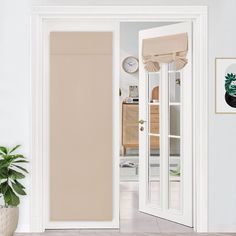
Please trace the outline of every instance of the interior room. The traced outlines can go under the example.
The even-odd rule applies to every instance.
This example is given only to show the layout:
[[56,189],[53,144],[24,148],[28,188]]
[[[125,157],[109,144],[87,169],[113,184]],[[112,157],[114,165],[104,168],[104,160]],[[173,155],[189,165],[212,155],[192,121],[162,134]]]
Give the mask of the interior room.
[[235,0],[41,0],[0,0],[0,216],[0,236],[95,236],[139,235],[144,236],[210,235],[233,236],[236,232],[236,190],[234,182],[236,178],[235,138],[236,90],[236,63]]

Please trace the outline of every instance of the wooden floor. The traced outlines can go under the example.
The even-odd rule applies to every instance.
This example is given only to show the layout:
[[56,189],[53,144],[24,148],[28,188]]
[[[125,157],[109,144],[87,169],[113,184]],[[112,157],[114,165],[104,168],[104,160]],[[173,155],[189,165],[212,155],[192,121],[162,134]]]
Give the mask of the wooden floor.
[[38,234],[26,233],[16,234],[16,236],[65,236],[63,235],[70,236],[117,236],[122,235],[133,236],[137,235],[138,236],[177,236],[191,236],[200,235],[204,236],[211,235],[222,236],[226,235],[231,236],[236,234],[222,234],[218,233],[206,234],[200,234],[194,233],[193,229],[182,225],[178,224],[156,217],[142,213],[138,211],[138,184],[134,182],[122,182],[120,188],[121,192],[120,197],[120,230],[48,230],[44,233]]

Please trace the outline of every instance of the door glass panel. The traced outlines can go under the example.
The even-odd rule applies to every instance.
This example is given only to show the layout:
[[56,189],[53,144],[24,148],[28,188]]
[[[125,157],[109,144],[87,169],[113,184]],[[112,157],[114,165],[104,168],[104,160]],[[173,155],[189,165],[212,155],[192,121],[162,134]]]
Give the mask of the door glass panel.
[[159,105],[150,105],[149,108],[149,133],[154,134],[160,134],[159,131]]
[[149,171],[148,169],[149,177],[149,202],[157,207],[161,206],[160,205],[160,141],[159,137],[151,135],[149,135]]
[[169,134],[171,135],[180,136],[180,106],[178,105],[170,105],[169,108]]
[[180,102],[180,98],[181,80],[181,73],[177,71],[175,71],[175,65],[174,63],[170,63],[168,66],[168,70],[169,84],[169,99],[171,103],[178,103]]
[[181,87],[180,72],[176,72],[175,63],[170,63],[168,66],[168,72],[169,92],[168,90],[169,96],[169,208],[179,210],[181,209],[181,158],[180,154],[181,152],[181,134],[180,130],[181,126],[180,120],[181,116]]
[[160,78],[160,73],[158,72],[149,72],[148,75],[149,80],[148,84],[149,94],[149,102],[152,103],[158,103],[159,101],[159,94]]
[[159,114],[160,110],[159,103],[160,98],[159,95],[159,89],[160,73],[148,73],[148,92],[149,96],[148,115],[148,141],[149,145],[148,162],[148,183],[149,191],[148,189],[149,197],[149,203],[155,205],[156,207],[160,207],[160,145]]
[[181,170],[180,151],[180,139],[178,138],[169,138],[170,147],[169,158],[169,208],[172,209],[180,210],[181,202]]

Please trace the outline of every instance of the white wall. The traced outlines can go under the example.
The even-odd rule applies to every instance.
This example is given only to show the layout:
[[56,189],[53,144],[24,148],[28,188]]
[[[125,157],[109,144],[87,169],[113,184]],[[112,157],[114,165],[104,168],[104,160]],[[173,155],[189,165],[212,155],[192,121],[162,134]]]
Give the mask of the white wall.
[[[30,1],[26,0],[17,1],[9,0],[0,1],[0,145],[7,145],[22,144],[23,148],[21,150],[26,156],[30,158],[30,87],[30,79],[29,34]],[[29,197],[23,197],[20,214],[19,230],[23,231],[28,230],[29,220]],[[29,177],[25,184],[29,187]],[[29,188],[26,189],[29,193]]]
[[[78,5],[173,5],[209,5],[209,129],[209,226],[210,230],[227,230],[236,231],[236,186],[235,182],[236,178],[236,156],[234,148],[235,144],[236,122],[236,115],[217,115],[214,113],[215,99],[214,58],[218,56],[223,57],[236,57],[236,41],[235,18],[236,0],[230,0],[134,0],[92,0],[1,0],[0,3],[0,107],[1,114],[0,119],[0,144],[7,144],[20,143],[24,146],[23,151],[30,159],[30,134],[29,129],[30,117],[30,79],[29,36],[28,32],[29,26],[29,17],[31,4],[36,4],[53,5],[57,4]],[[29,209],[30,203],[28,198],[24,198],[21,208],[20,228],[25,228],[26,230],[29,223]]]

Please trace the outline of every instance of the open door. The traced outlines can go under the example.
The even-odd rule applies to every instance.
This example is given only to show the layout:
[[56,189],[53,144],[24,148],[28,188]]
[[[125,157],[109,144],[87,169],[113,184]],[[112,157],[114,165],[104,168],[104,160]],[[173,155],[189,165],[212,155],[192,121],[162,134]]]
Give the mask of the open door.
[[193,223],[192,215],[193,213],[192,174],[192,29],[191,22],[186,22],[139,31],[139,54],[140,70],[139,75],[140,103],[139,120],[140,167],[139,207],[140,211],[192,227]]

